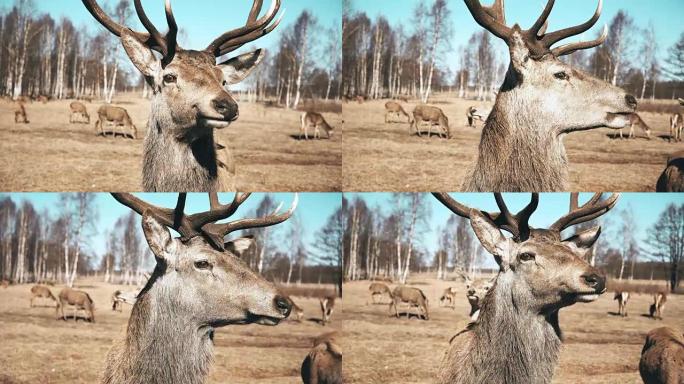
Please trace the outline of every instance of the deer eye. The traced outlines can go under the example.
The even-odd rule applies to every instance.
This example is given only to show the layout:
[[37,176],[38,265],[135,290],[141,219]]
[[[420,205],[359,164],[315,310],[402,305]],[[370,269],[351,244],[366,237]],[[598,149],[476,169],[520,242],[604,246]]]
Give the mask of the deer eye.
[[209,269],[211,268],[211,264],[208,261],[204,260],[199,260],[201,261],[196,261],[194,264],[197,269]]
[[562,71],[554,74],[554,77],[560,80],[568,80],[569,78],[569,77],[566,72]]
[[176,83],[177,81],[177,76],[172,74],[166,74],[163,79],[165,83]]
[[224,87],[228,85],[227,81],[225,80],[224,79],[222,84]]
[[535,255],[530,253],[523,253],[519,255],[519,259],[524,262],[527,262],[535,260]]

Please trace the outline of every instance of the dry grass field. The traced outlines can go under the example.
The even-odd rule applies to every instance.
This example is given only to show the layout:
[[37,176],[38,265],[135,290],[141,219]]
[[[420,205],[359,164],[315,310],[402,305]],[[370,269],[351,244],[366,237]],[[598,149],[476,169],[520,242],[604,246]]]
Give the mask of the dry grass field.
[[[124,305],[123,313],[111,311],[110,296],[114,290],[130,288],[89,281],[79,281],[76,285],[90,294],[96,304],[95,323],[55,320],[55,307],[29,308],[30,290],[31,285],[16,285],[0,290],[0,363],[0,384],[25,384],[94,383],[98,381],[108,351],[114,340],[122,337],[131,309],[130,305]],[[293,298],[305,310],[304,318],[300,323],[288,319],[273,327],[254,325],[231,326],[218,329],[215,334],[215,359],[208,383],[301,383],[300,366],[310,347],[312,339],[322,333],[341,328],[341,323],[338,319],[341,312],[341,302],[337,304],[331,323],[324,327],[319,324],[320,310],[318,299]],[[50,287],[54,295],[58,294],[62,286]]]
[[[409,282],[426,292],[430,306],[430,320],[426,321],[414,317],[397,319],[388,315],[388,305],[366,305],[371,300],[368,291],[369,281],[344,284],[345,311],[343,316],[345,335],[343,346],[345,351],[344,370],[349,383],[429,383],[434,382],[441,357],[448,345],[449,339],[467,325],[470,307],[465,296],[465,289],[462,283],[446,282],[424,277],[415,279]],[[595,303],[579,304],[560,310],[560,324],[565,336],[560,359],[553,382],[559,384],[567,383],[604,384],[612,383],[631,384],[642,383],[637,369],[646,333],[653,328],[666,325],[684,330],[684,296],[669,296],[664,315],[664,320],[654,320],[645,316],[652,301],[651,295],[634,295],[628,305],[629,316],[625,318],[614,316],[618,306],[613,300],[613,292],[607,292]],[[439,298],[447,286],[459,287],[455,310],[439,307]]]
[[[384,105],[387,100],[372,101],[361,104],[350,102],[343,105],[344,131],[343,189],[347,191],[405,191],[409,192],[442,190],[459,191],[471,165],[476,159],[482,126],[479,121],[476,129],[467,126],[466,111],[469,106],[483,106],[487,103],[453,98],[442,98],[438,96],[431,102],[444,110],[448,118],[452,132],[452,140],[439,139],[435,134],[432,138],[409,135],[409,123],[384,123]],[[684,148],[684,143],[669,143],[669,118],[667,114],[646,112],[640,115],[652,129],[653,140],[646,140],[644,133],[637,128],[636,133],[639,137],[633,140],[614,138],[619,131],[604,129],[573,133],[566,137],[565,144],[569,159],[571,188],[575,191],[654,191],[657,179],[663,170],[669,155]],[[413,99],[409,104],[401,103],[406,111],[410,113],[417,103]]]
[[[88,103],[87,108],[91,118],[91,124],[69,124],[69,100],[26,104],[30,124],[14,124],[14,104],[3,99],[0,103],[0,191],[142,191],[142,150],[149,109],[149,101],[133,95],[123,95],[113,104],[127,108],[138,130],[138,140],[96,136],[94,128],[100,103]],[[331,140],[298,141],[300,112],[274,108],[265,108],[262,104],[240,102],[240,119],[232,126],[217,132],[219,141],[231,149],[235,159],[238,177],[237,189],[247,191],[311,191],[316,192],[341,190],[341,114],[324,113],[327,121],[338,130]]]

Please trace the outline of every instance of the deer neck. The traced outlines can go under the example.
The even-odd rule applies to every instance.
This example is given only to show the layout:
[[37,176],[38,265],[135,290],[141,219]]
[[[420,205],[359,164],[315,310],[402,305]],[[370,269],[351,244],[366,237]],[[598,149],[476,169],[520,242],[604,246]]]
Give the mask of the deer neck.
[[[174,122],[166,104],[163,108],[158,105],[159,99],[153,99],[152,110],[148,124],[148,132],[145,139],[143,161],[143,183],[145,191],[172,192],[204,192],[217,190],[219,174],[213,129],[202,127],[194,127],[179,129]],[[179,131],[186,132],[180,136]]]
[[510,90],[502,90],[498,96],[496,103],[483,129],[477,162],[471,179],[466,187],[471,191],[507,191],[511,192],[532,191],[562,191],[567,189],[568,170],[567,159],[561,136],[553,133],[542,119],[536,118],[535,106],[525,102],[525,98],[521,90],[515,88]]
[[557,310],[548,315],[541,314],[528,308],[523,299],[515,297],[516,288],[511,276],[501,272],[490,294],[485,297],[477,323],[473,326],[474,350],[470,354],[472,360],[473,376],[481,378],[472,382],[529,383],[550,383],[559,355],[561,341],[558,323]]
[[116,383],[180,383],[197,384],[204,383],[213,358],[213,328],[198,328],[196,323],[192,321],[193,313],[183,313],[183,305],[179,303],[174,291],[157,284],[139,298],[133,308],[129,321],[126,339],[119,360],[123,362],[112,376],[120,378],[111,382]]

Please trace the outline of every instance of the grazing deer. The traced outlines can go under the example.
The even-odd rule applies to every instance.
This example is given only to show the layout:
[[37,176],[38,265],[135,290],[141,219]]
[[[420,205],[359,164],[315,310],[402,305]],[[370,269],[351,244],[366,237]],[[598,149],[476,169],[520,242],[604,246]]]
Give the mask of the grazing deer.
[[[492,255],[499,266],[499,272],[493,285],[482,301],[479,318],[452,339],[442,361],[439,376],[439,383],[550,383],[558,358],[562,339],[558,313],[561,308],[580,302],[594,302],[605,290],[606,276],[584,259],[600,235],[600,227],[592,228],[562,240],[561,233],[572,226],[595,219],[613,208],[619,196],[615,193],[603,201],[599,192],[583,205],[579,205],[578,194],[571,194],[570,212],[559,219],[546,230],[529,227],[529,218],[538,207],[539,195],[534,193],[529,204],[515,215],[509,211],[501,194],[495,193],[495,199],[500,212],[487,212],[464,206],[445,193],[434,193],[435,197],[452,212],[470,220],[473,231],[484,248]],[[512,237],[505,236],[501,230],[511,233]]]
[[26,111],[25,104],[25,103],[21,101],[17,103],[15,110],[15,124],[21,123],[25,124],[29,124],[29,122]]
[[485,124],[488,117],[491,112],[491,108],[487,108],[471,106],[467,110],[466,116],[469,127],[477,128],[475,121],[477,120]]
[[414,108],[413,115],[410,119],[410,134],[414,128],[416,133],[420,138],[421,134],[419,127],[420,124],[425,123],[429,124],[429,128],[428,137],[431,137],[432,133],[432,129],[435,125],[439,127],[439,135],[450,140],[451,136],[448,119],[441,109],[432,106],[424,105],[419,105]]
[[667,293],[663,291],[657,293],[653,295],[654,302],[649,309],[650,316],[655,319],[659,319],[662,320],[662,313],[665,308],[665,304],[667,300]]
[[57,303],[57,299],[53,295],[49,288],[43,285],[34,285],[31,289],[30,307],[34,307],[34,300],[40,298],[45,299],[49,299]]
[[70,123],[82,123],[85,118],[85,124],[90,124],[90,117],[87,111],[85,104],[77,101],[73,101],[75,102],[70,103]]
[[333,312],[335,304],[335,296],[327,296],[319,300],[322,314],[321,324],[324,326],[329,322]]
[[640,374],[644,384],[679,384],[684,383],[684,336],[681,332],[669,327],[662,327],[651,330],[648,334],[642,351],[639,366]]
[[383,283],[379,283],[375,282],[370,284],[369,289],[371,295],[371,299],[374,304],[379,303],[376,299],[379,295],[380,299],[384,294],[388,295],[391,299],[391,292],[389,286]]
[[112,303],[112,311],[122,311],[123,304],[135,305],[137,293],[135,292],[127,292],[119,290],[116,290],[112,295],[111,299]]
[[455,310],[455,301],[457,292],[455,287],[449,287],[444,290],[444,291],[439,301],[439,305],[443,307],[450,307]]
[[304,384],[342,384],[342,352],[341,348],[337,342],[337,333],[335,331],[318,336],[313,342],[313,347],[302,363],[300,372]]
[[303,112],[300,118],[301,125],[300,128],[300,139],[305,138],[303,139],[309,140],[308,132],[308,128],[313,127],[314,129],[314,139],[321,137],[320,132],[320,127],[324,130],[328,139],[331,139],[334,129],[334,127],[330,126],[321,114],[316,112]]
[[668,158],[666,168],[660,176],[655,187],[657,192],[684,192],[684,151],[676,152]]
[[637,99],[623,90],[579,71],[562,62],[559,58],[578,50],[595,47],[603,43],[607,35],[607,27],[599,38],[593,41],[572,43],[551,48],[563,39],[583,33],[593,26],[601,14],[602,0],[592,18],[586,23],[547,34],[545,26],[555,0],[549,0],[541,15],[530,29],[524,31],[517,25],[508,28],[505,21],[503,0],[496,0],[491,7],[482,6],[479,0],[465,0],[466,5],[477,23],[508,44],[510,57],[510,65],[491,112],[482,132],[478,155],[472,174],[465,182],[463,188],[470,191],[563,191],[568,189],[568,162],[563,142],[565,134],[602,127],[617,129],[627,127],[629,115],[636,110]]
[[289,298],[291,306],[292,306],[292,313],[294,313],[294,320],[298,322],[302,322],[301,321],[304,316],[304,310],[300,307],[290,298]]
[[[177,42],[178,27],[168,0],[165,9],[169,31],[163,37],[145,13],[140,0],[134,0],[136,12],[147,32],[136,32],[112,20],[94,0],[81,0],[94,18],[112,33],[119,37],[126,52],[134,65],[143,75],[153,92],[147,135],[145,139],[143,159],[143,188],[148,191],[224,191],[234,188],[234,175],[221,160],[216,150],[229,151],[214,139],[214,130],[225,128],[238,119],[238,105],[227,90],[227,86],[238,83],[248,76],[263,59],[266,52],[260,49],[228,60],[217,65],[217,59],[271,32],[279,24],[281,18],[273,22],[280,7],[281,0],[273,0],[271,7],[264,16],[258,19],[264,0],[254,0],[245,26],[223,33],[202,51],[182,49]],[[153,50],[161,54],[161,59],[156,57]]]
[[66,287],[60,291],[58,298],[59,298],[56,309],[59,316],[58,319],[68,320],[63,309],[67,305],[71,305],[74,309],[74,320],[77,321],[77,314],[78,310],[84,310],[86,314],[86,318],[93,323],[95,322],[94,311],[94,302],[87,292],[71,289],[73,288]]
[[402,115],[406,117],[410,124],[411,119],[409,115],[403,108],[399,103],[393,101],[389,101],[385,103],[385,111],[386,109],[385,118],[385,122],[386,124],[390,122],[389,117],[391,115],[399,119]]
[[630,293],[626,291],[617,291],[614,296],[614,300],[618,300],[619,308],[618,314],[623,317],[627,317],[627,311],[626,307],[629,299],[630,297]]
[[[629,139],[635,138],[635,131],[634,127],[637,126],[644,132],[650,141],[651,135],[651,130],[649,126],[644,122],[638,114],[634,113],[628,116],[629,118],[628,124],[630,127],[629,135],[626,137]],[[619,135],[622,140],[624,138],[623,133],[623,128],[621,128]]]
[[121,134],[125,137],[129,136],[136,140],[137,136],[137,129],[128,113],[124,108],[107,105],[103,105],[98,110],[98,120],[95,125],[95,128],[101,136],[106,136],[108,132],[105,128],[105,124],[111,124],[113,128],[111,132],[115,138],[119,127],[123,127]]
[[392,308],[394,308],[394,315],[398,318],[400,318],[398,306],[402,303],[408,303],[409,307],[406,313],[407,319],[410,317],[410,310],[412,306],[417,306],[419,310],[418,317],[422,316],[425,320],[429,320],[428,301],[426,296],[421,290],[417,288],[400,285],[400,286],[395,287],[391,295],[392,300],[390,303],[389,309],[390,315],[392,312]]
[[[271,226],[282,223],[292,215],[297,204],[297,194],[289,211],[280,214],[278,209],[270,215],[258,218],[247,218],[221,223],[216,222],[231,217],[251,194],[237,193],[230,204],[222,205],[216,192],[209,194],[211,210],[190,215],[184,213],[186,194],[180,193],[174,210],[154,206],[130,194],[113,194],[114,198],[142,216],[143,233],[156,261],[155,269],[132,308],[125,339],[113,346],[107,358],[102,383],[183,383],[192,384],[203,383],[210,368],[213,352],[213,340],[215,328],[230,325],[247,324],[276,325],[289,315],[292,307],[288,298],[280,293],[274,285],[255,273],[240,259],[240,255],[250,247],[254,240],[250,237],[226,241],[224,236],[237,231]],[[174,229],[181,236],[174,239],[168,229]]]

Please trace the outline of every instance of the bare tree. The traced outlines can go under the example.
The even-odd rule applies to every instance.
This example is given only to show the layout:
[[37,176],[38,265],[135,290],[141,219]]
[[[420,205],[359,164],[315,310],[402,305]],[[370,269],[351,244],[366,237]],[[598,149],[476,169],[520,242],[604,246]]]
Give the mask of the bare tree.
[[632,18],[624,10],[620,10],[613,18],[610,23],[608,37],[606,41],[606,46],[611,54],[612,62],[611,85],[617,85],[619,76],[627,72],[630,51],[634,44],[634,31],[636,27]]
[[648,80],[650,79],[655,84],[657,80],[655,70],[658,66],[657,59],[657,54],[658,48],[657,39],[655,33],[655,28],[653,24],[649,22],[649,26],[644,31],[642,35],[643,39],[640,51],[642,58],[639,62],[640,64],[640,69],[643,79],[640,97],[640,99],[644,100]]
[[668,49],[668,55],[666,61],[667,65],[666,72],[674,79],[680,81],[684,81],[684,31],[680,36],[678,40],[673,46]]
[[428,60],[429,60],[426,86],[422,95],[422,99],[423,103],[427,103],[431,91],[433,78],[436,62],[438,58],[440,49],[443,44],[447,44],[452,33],[451,29],[450,11],[445,0],[435,0],[431,8],[428,13],[428,17],[430,21],[431,44],[428,51]]
[[650,249],[650,256],[660,260],[667,265],[670,290],[674,292],[679,285],[681,278],[680,272],[684,263],[684,204],[670,204],[660,215],[657,222],[648,230],[648,237],[646,243]]

